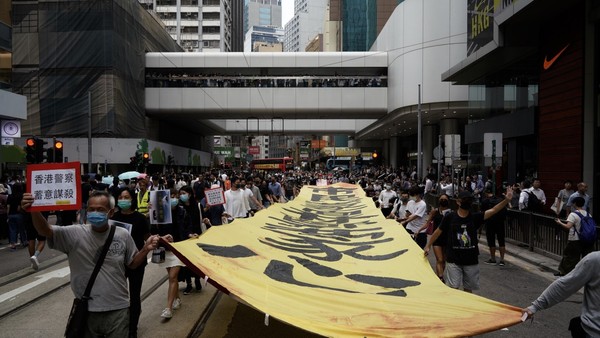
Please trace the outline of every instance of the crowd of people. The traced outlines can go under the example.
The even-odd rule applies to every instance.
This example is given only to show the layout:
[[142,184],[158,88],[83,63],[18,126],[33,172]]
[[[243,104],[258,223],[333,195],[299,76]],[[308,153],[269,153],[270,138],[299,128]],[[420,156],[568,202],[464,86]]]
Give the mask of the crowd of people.
[[[436,275],[449,286],[469,292],[479,289],[478,231],[484,226],[491,258],[484,263],[503,266],[506,252],[504,226],[507,208],[541,213],[547,200],[539,179],[526,180],[518,184],[507,185],[501,193],[494,194],[494,188],[490,178],[484,181],[481,175],[466,176],[462,182],[457,182],[447,173],[438,181],[432,172],[421,181],[417,179],[416,169],[401,168],[397,170],[381,167],[369,167],[358,170],[330,172],[298,170],[284,173],[211,170],[195,175],[187,173],[157,174],[138,179],[124,180],[115,179],[112,184],[102,183],[102,177],[82,176],[82,210],[57,212],[57,224],[52,226],[47,223],[48,214],[26,212],[33,199],[25,190],[24,182],[18,177],[1,177],[0,186],[0,210],[6,217],[0,225],[0,229],[7,229],[11,250],[16,251],[19,245],[28,247],[32,268],[37,269],[39,265],[38,257],[48,241],[49,247],[68,253],[71,268],[79,271],[71,275],[73,292],[80,297],[85,286],[80,279],[82,271],[93,268],[93,255],[88,252],[105,238],[111,220],[132,225],[130,233],[117,232],[122,250],[113,253],[124,258],[112,268],[115,275],[98,280],[99,292],[107,287],[128,291],[129,296],[117,296],[108,304],[92,302],[89,309],[105,314],[90,318],[90,333],[98,334],[107,327],[98,324],[125,308],[129,308],[129,322],[115,321],[113,329],[135,338],[141,309],[140,296],[146,262],[140,257],[160,246],[159,241],[176,242],[196,237],[210,227],[233,222],[239,218],[247,218],[276,203],[284,203],[295,198],[303,185],[317,185],[318,181],[326,180],[328,184],[340,182],[359,184],[386,218],[396,220],[414,239],[427,255],[433,247]],[[553,205],[558,227],[569,231],[568,243],[558,270],[560,276],[570,275],[581,259],[592,251],[592,246],[581,243],[578,236],[582,215],[589,215],[590,198],[585,182],[579,182],[575,192],[570,181],[565,181],[564,189],[560,190]],[[166,269],[169,284],[166,305],[161,314],[161,318],[170,319],[182,303],[181,292],[185,295],[202,289],[200,279],[172,253],[166,250],[164,259],[157,263]],[[171,197],[172,223],[149,226],[149,192],[153,190],[168,190]],[[211,205],[206,202],[205,189],[220,188],[224,191],[225,205]],[[549,304],[538,302],[523,311],[531,315]],[[81,237],[87,238],[83,247],[75,249],[73,241]],[[71,224],[90,224],[90,228],[71,227],[65,227]],[[80,255],[88,255],[88,259],[74,258],[73,251]],[[496,259],[496,240],[498,244],[499,260]],[[179,282],[185,282],[185,287],[180,291]]]
[[188,74],[186,73],[177,74],[171,73],[167,74],[153,73],[146,74],[146,87],[197,87],[208,88],[215,87],[219,88],[230,87],[251,87],[255,88],[260,87],[286,88],[299,87],[387,87],[387,76],[318,76],[314,75],[292,76],[245,76],[239,75],[235,76],[219,75]]

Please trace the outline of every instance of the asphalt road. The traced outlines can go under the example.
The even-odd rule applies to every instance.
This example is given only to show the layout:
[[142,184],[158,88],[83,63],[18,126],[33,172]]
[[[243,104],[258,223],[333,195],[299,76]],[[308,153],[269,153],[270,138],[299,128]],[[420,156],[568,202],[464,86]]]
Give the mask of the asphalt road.
[[[221,337],[232,338],[242,337],[247,338],[258,337],[262,338],[277,337],[296,338],[294,337],[310,338],[318,336],[270,318],[269,326],[264,326],[264,314],[240,303],[221,293],[212,304],[214,306],[210,311],[199,309],[196,315],[202,327],[196,329],[192,337],[217,338]],[[522,260],[508,255],[506,259],[507,265],[503,267],[489,265],[482,263],[490,257],[483,249],[480,257],[481,279],[481,289],[475,292],[478,295],[512,305],[522,307],[526,306],[542,292],[555,278],[552,274]],[[571,337],[567,329],[570,318],[579,315],[583,295],[579,293],[552,308],[536,314],[534,321],[530,321],[501,330],[481,335],[483,337]],[[20,249],[11,253],[5,241],[0,246],[0,276],[6,276],[13,273],[19,278],[26,278],[35,272],[30,267],[28,249]],[[40,256],[41,265],[55,263],[62,260],[61,253],[46,248]],[[19,311],[11,316],[11,320],[26,320],[28,311]],[[161,309],[164,290],[157,296],[158,305],[152,305],[151,310]],[[71,302],[72,296],[71,292],[65,292],[63,297],[66,305]],[[53,293],[52,299],[55,304],[60,293]],[[24,318],[18,319],[22,312]],[[152,313],[152,318],[159,316]],[[142,321],[141,326],[145,325]]]

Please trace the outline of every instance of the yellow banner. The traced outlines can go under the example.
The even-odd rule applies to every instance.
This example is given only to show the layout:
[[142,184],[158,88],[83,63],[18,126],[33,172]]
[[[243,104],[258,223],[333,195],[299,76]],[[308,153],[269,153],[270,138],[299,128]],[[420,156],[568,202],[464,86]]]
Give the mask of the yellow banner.
[[287,323],[324,336],[337,337],[424,337],[469,336],[500,329],[520,322],[521,313],[519,308],[511,306],[447,287],[438,279],[423,252],[397,222],[386,219],[358,185],[339,183],[325,187],[305,186],[297,198],[285,204],[276,204],[248,219],[237,219],[231,224],[213,227],[199,238],[172,244],[177,255],[197,272],[208,276],[212,283],[234,295],[256,309]]

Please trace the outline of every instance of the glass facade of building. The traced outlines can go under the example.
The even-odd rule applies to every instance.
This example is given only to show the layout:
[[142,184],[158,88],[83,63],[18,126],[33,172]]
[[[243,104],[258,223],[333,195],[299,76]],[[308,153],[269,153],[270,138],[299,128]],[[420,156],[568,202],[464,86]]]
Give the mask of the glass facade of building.
[[342,6],[342,19],[344,24],[343,43],[343,51],[368,51],[375,40],[377,36],[377,0],[344,0]]

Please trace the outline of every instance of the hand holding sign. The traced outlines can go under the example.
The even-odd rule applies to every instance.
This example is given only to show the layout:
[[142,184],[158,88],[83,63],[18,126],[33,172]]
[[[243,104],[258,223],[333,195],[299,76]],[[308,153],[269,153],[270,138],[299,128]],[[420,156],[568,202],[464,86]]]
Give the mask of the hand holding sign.
[[27,191],[31,194],[33,201],[28,207],[33,211],[72,210],[79,210],[81,207],[81,187],[80,166],[80,162],[72,162],[68,163],[55,163],[27,165]]

